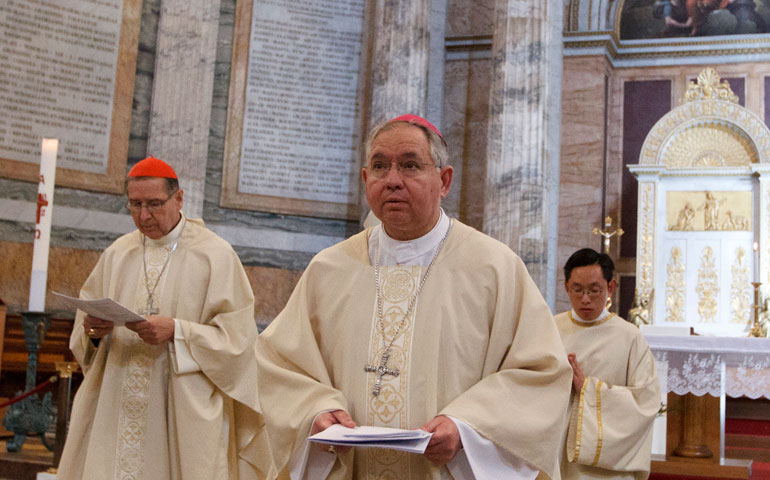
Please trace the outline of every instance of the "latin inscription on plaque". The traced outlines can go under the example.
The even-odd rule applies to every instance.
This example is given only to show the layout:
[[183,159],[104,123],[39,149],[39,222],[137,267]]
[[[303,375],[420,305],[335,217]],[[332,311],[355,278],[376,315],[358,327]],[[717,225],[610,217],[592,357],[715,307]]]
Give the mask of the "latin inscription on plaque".
[[364,9],[363,0],[320,0],[272,1],[254,1],[253,9],[238,189],[242,193],[335,203],[356,203],[358,198],[357,148],[360,142],[357,126],[359,116],[358,83]]
[[123,4],[123,0],[1,0],[0,5],[0,122],[0,158],[30,163],[40,163],[41,137],[59,138],[58,166],[83,172],[102,173],[107,170],[111,121]]

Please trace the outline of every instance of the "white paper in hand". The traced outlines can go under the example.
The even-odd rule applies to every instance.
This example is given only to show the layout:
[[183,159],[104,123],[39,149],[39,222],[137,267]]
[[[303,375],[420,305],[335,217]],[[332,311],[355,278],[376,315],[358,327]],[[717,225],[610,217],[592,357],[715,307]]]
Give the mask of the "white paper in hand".
[[309,441],[334,445],[364,447],[387,448],[421,454],[424,452],[433,434],[420,430],[407,430],[384,427],[362,426],[351,428],[345,427],[339,424],[335,424],[323,431],[309,437]]
[[113,322],[117,326],[122,326],[129,322],[133,322],[144,321],[144,318],[126,307],[108,298],[93,300],[86,300],[68,296],[55,292],[51,292],[58,296],[63,302],[72,308],[78,309],[94,317]]

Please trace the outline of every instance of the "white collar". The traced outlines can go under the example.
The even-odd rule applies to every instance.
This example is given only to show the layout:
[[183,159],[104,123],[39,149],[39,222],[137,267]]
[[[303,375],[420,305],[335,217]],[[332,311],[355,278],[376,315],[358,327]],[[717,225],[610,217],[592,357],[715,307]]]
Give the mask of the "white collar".
[[395,240],[387,234],[381,224],[374,227],[370,236],[369,247],[370,261],[374,264],[374,258],[379,250],[379,262],[382,266],[405,265],[403,264],[427,266],[430,262],[436,249],[449,228],[451,219],[440,208],[440,216],[435,226],[426,234],[416,239],[405,241]]
[[584,320],[577,314],[573,308],[571,311],[574,320],[579,323],[588,325],[603,321],[606,318],[611,314],[605,307],[598,317],[592,320]]
[[177,224],[169,233],[162,237],[158,239],[152,239],[146,236],[147,244],[152,247],[162,247],[170,245],[176,243],[179,239],[184,228],[186,222],[186,218],[184,214],[180,211],[181,218]]

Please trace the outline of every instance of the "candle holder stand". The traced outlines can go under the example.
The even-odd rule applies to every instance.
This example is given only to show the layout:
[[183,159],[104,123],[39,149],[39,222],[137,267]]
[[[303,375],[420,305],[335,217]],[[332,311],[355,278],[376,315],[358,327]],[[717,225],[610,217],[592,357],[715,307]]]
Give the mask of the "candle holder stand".
[[[14,438],[6,441],[7,452],[19,452],[29,432],[39,434],[42,442],[49,450],[53,451],[53,445],[49,445],[44,435],[47,431],[52,418],[52,392],[47,392],[40,398],[37,393],[9,406],[1,424],[8,430],[14,432]],[[25,392],[32,390],[36,386],[38,359],[38,353],[50,324],[50,314],[42,312],[22,312],[22,323],[24,334],[25,344],[28,351],[28,357],[26,373]]]
[[767,330],[760,320],[760,314],[762,307],[760,300],[760,293],[759,289],[761,285],[761,282],[752,282],[754,293],[753,318],[752,325],[749,332],[749,337],[767,337]]

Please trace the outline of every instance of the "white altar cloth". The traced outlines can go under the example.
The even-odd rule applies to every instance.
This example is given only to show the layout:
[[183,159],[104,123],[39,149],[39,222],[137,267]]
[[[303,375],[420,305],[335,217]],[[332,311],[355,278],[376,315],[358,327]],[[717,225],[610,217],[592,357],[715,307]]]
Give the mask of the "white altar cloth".
[[707,336],[676,336],[646,335],[646,339],[655,357],[658,370],[667,374],[666,391],[682,395],[689,393],[699,396],[706,394],[716,397],[726,395],[734,398],[744,396],[754,399],[761,397],[770,398],[770,338],[713,337]]

